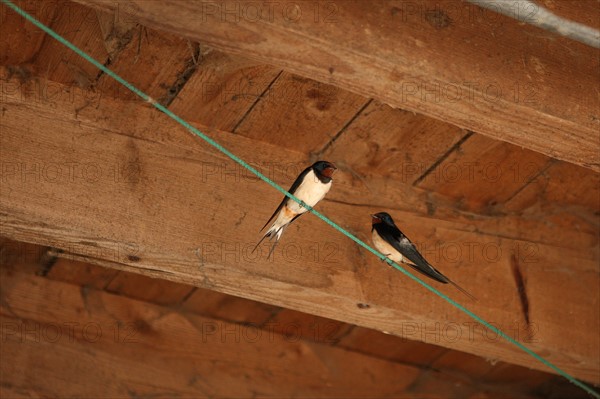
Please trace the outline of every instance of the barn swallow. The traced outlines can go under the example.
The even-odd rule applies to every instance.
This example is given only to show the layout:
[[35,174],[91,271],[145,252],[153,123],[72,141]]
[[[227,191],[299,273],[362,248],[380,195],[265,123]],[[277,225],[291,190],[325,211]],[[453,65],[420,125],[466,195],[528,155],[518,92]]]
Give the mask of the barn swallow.
[[407,264],[419,272],[437,281],[445,284],[450,283],[470,298],[476,300],[472,295],[438,271],[420,254],[413,243],[398,228],[389,214],[385,212],[381,212],[370,216],[372,217],[372,238],[375,248],[394,262]]
[[[307,205],[313,207],[321,200],[323,199],[330,189],[332,184],[332,176],[337,168],[332,163],[325,161],[317,161],[312,165],[305,169],[297,178],[288,191]],[[278,207],[262,228],[261,231],[274,219],[274,222],[252,251],[253,253],[266,237],[270,237],[270,240],[276,240],[269,252],[267,259],[270,257],[285,229],[297,218],[307,211],[308,209],[298,203],[285,195]]]

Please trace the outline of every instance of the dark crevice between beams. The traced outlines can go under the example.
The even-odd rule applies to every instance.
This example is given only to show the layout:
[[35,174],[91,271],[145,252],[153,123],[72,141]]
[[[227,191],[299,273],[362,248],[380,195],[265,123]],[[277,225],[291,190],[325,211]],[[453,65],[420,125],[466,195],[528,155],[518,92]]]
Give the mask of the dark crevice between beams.
[[[112,269],[117,271],[117,273],[113,273],[115,274],[110,278],[106,282],[102,287],[102,291],[103,290],[108,292],[108,290],[111,284],[122,272],[123,271],[116,269]],[[102,266],[100,267],[104,267],[106,266]]]
[[283,72],[283,70],[281,70],[257,98],[244,114],[241,119],[237,122],[235,126],[232,130],[231,133],[236,133],[239,127],[253,110],[259,102],[271,88],[273,85],[279,78]]
[[412,383],[407,387],[406,386],[405,392],[414,392],[429,378],[431,374],[437,372],[441,371],[433,367],[436,362],[450,351],[447,349],[441,352],[428,362],[422,365],[415,365],[422,370]]
[[[107,36],[104,40],[106,48],[106,41],[117,40],[117,43],[111,52],[107,46],[108,56],[103,66],[107,68],[111,65],[113,60],[126,48],[133,39],[133,30],[136,28],[132,28],[127,31],[120,34],[113,29]],[[95,85],[105,73],[103,70],[99,70],[97,74],[93,83]],[[139,24],[140,34],[139,41],[141,45],[141,30],[144,28]],[[138,46],[138,56],[139,54],[139,44]]]
[[459,149],[461,145],[469,139],[475,132],[470,131],[466,131],[468,132],[457,142],[451,147],[430,167],[418,178],[414,181],[412,185],[416,186],[419,184],[432,172],[445,160],[454,152]]
[[283,309],[284,308],[279,307],[271,311],[271,313],[266,319],[266,320],[258,325],[259,328],[264,329],[268,324],[272,322]]
[[535,175],[531,177],[520,187],[505,201],[504,200],[504,204],[507,204],[533,182],[536,180],[543,174],[553,165],[558,162],[558,160],[553,158],[551,158],[546,164],[545,166],[538,171]]
[[198,289],[198,287],[191,287],[190,291],[185,294],[175,305],[175,308],[179,308],[183,306],[189,299]]
[[343,347],[343,344],[341,344],[342,341],[354,331],[357,327],[356,325],[348,324],[347,325],[346,331],[345,331],[341,334],[333,341],[332,346],[341,347]]
[[196,43],[191,44],[192,50],[191,58],[186,61],[184,69],[178,74],[176,80],[167,90],[166,94],[158,99],[158,101],[162,106],[167,107],[170,105],[179,94],[185,85],[194,74],[198,67],[201,53],[200,52],[200,45]]
[[[104,72],[103,70],[99,70],[92,84],[92,86],[95,86],[100,79],[104,74]],[[110,55],[103,64],[104,67],[108,68],[111,64],[112,61]]]
[[348,121],[328,142],[324,145],[322,149],[314,154],[314,158],[320,158],[339,138],[347,129],[363,112],[372,102],[374,100],[371,98],[366,101],[360,108]]

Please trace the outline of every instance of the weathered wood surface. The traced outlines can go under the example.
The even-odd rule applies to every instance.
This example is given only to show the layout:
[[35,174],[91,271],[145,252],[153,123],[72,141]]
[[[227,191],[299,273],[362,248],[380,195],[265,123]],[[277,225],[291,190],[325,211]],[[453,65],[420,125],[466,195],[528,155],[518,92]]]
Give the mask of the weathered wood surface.
[[[214,3],[143,0],[137,1],[77,0],[84,4],[107,10],[117,9],[120,16],[206,43],[224,51],[243,55],[319,81],[330,83],[403,109],[413,110],[473,131],[599,171],[598,130],[600,125],[597,70],[598,66],[598,50],[523,24],[472,4],[457,1],[408,3],[351,1],[337,2],[301,2],[289,7],[264,7],[236,1]],[[577,1],[568,7],[580,7]]]
[[[213,291],[197,288],[181,307],[170,307],[169,311],[173,311],[186,318],[190,313],[211,319],[216,323],[226,322],[232,338],[234,329],[239,329],[240,334],[250,332],[249,322],[262,334],[271,336],[273,332],[281,332],[283,339],[299,343],[304,340],[309,345],[320,342],[364,355],[420,369],[419,375],[404,391],[408,397],[417,397],[428,392],[427,398],[442,397],[480,398],[483,394],[486,398],[510,398],[548,397],[549,392],[558,397],[585,398],[587,394],[561,377],[500,362],[493,364],[485,359],[433,345],[405,339],[291,310],[284,309]],[[47,285],[43,279],[33,278],[42,269],[48,269],[47,255],[57,253],[58,258],[45,277],[74,285],[66,290],[79,289],[83,298],[98,297],[99,292],[89,292],[103,288],[102,276],[115,270],[71,260],[72,255],[25,243],[0,238],[0,287],[13,287],[16,281],[35,281],[37,290]],[[19,319],[3,324],[3,345],[11,345],[26,335],[54,341],[58,319],[46,324]],[[148,337],[137,332],[143,327],[140,323],[121,321],[122,330],[132,340],[134,334],[138,345],[151,345],[155,335]],[[9,391],[32,389],[32,382],[23,388],[7,377],[1,384],[3,397],[9,397]],[[161,283],[164,296],[169,297],[178,291],[176,284],[165,280],[156,280]],[[63,387],[57,386],[52,396],[64,398]],[[129,298],[139,292],[123,291],[115,294]],[[35,363],[40,355],[31,352],[28,360]],[[2,359],[4,364],[11,364],[12,352]],[[132,392],[126,381],[120,380],[121,388]],[[95,352],[95,342],[89,342],[88,351]],[[61,325],[68,338],[68,325]],[[85,333],[96,333],[91,325]],[[135,276],[131,273],[119,272],[124,275]],[[153,303],[162,298],[153,297]],[[142,275],[134,274],[142,278],[150,279]],[[6,299],[3,304],[11,306]],[[92,276],[101,278],[92,281]],[[72,378],[66,374],[63,379]],[[0,290],[0,298],[5,291]],[[132,300],[122,299],[126,303]]]
[[[491,358],[536,368],[542,365],[477,327],[471,320],[361,250],[315,218],[307,215],[288,231],[273,260],[267,261],[264,248],[251,255],[260,228],[281,196],[184,131],[148,105],[105,98],[90,105],[84,94],[48,99],[34,96],[30,90],[5,93],[2,106],[2,175],[1,212],[2,234],[15,239],[57,247],[115,267],[207,288],[381,330]],[[536,341],[527,343],[550,360],[582,379],[598,381],[597,357],[598,301],[597,241],[592,233],[563,231],[563,237],[589,237],[585,240],[552,246],[553,229],[537,222],[460,215],[440,210],[432,218],[422,206],[392,211],[406,232],[441,270],[480,298],[469,307],[523,341],[532,330]],[[390,183],[374,192],[353,185],[342,172],[330,196],[318,208],[363,239],[369,240],[369,214],[402,199],[396,191],[385,192]],[[246,160],[261,168],[285,187],[308,161],[306,155],[232,134],[207,129],[208,133]],[[526,278],[531,326],[527,327],[511,267],[514,253]],[[534,231],[512,230],[520,223],[534,223]],[[449,286],[439,288],[460,301],[466,300]],[[414,194],[403,199],[410,204],[420,202]],[[353,205],[354,197],[362,197],[366,205]],[[547,296],[548,291],[560,292],[561,296]],[[524,240],[534,234],[534,243]]]
[[328,85],[285,72],[283,72],[258,101],[252,111],[236,128],[233,132],[255,139],[268,142],[283,147],[292,148],[296,151],[306,153],[317,153],[367,104],[369,100],[356,94]]
[[[208,126],[271,142],[292,150],[318,148],[322,139],[333,137],[320,151],[311,154],[311,160],[332,156],[345,175],[342,179],[345,203],[421,212],[441,219],[456,218],[457,210],[470,221],[471,211],[490,216],[505,215],[510,217],[489,219],[485,226],[477,224],[477,229],[487,233],[550,243],[598,253],[598,175],[560,162],[536,176],[538,155],[509,144],[500,145],[440,121],[386,106],[374,101],[354,115],[338,132],[339,123],[330,121],[332,109],[356,96],[323,84],[282,74],[276,69],[239,57],[219,53],[202,44],[188,43],[164,32],[153,31],[117,14],[109,15],[67,2],[60,4],[57,20],[51,25],[60,34],[72,39],[96,37],[102,32],[102,40],[86,41],[88,51],[101,60],[108,51],[110,66],[159,101],[173,99],[170,108],[186,119]],[[75,88],[49,85],[38,87],[40,99],[83,95],[77,88],[91,88],[84,106],[93,106],[104,97],[133,98],[126,90],[117,86],[103,74],[82,79],[81,68],[59,69],[52,59],[77,61],[68,49],[54,46],[53,40],[47,40],[33,64],[39,75],[71,83]],[[37,76],[35,70],[23,65],[9,68],[10,74],[19,78],[22,84]],[[490,162],[472,143],[501,149],[501,155]],[[351,194],[366,188],[373,195],[370,199]],[[37,2],[30,10],[39,15],[46,9]],[[245,120],[260,121],[237,131]],[[15,13],[7,12],[8,22],[19,20]],[[295,116],[296,110],[311,117],[304,120]],[[293,118],[303,130],[283,120]],[[8,92],[17,88],[8,83],[2,89]],[[408,186],[411,182],[419,187],[425,185],[426,191]],[[569,185],[566,196],[559,189]],[[502,202],[512,193],[507,206]],[[570,228],[570,224],[577,225],[577,232]],[[545,220],[549,216],[553,219],[551,225]],[[285,174],[293,179],[293,170]],[[289,108],[290,101],[298,107]]]
[[[23,18],[18,16],[3,4],[0,7],[0,61],[1,65],[9,65],[15,67],[21,64],[30,63],[41,47],[46,35],[42,30],[29,23]],[[43,7],[39,7],[41,3],[35,0],[19,0],[14,2],[18,6],[33,14],[36,18],[46,25],[50,25],[56,14],[57,2],[49,2]]]
[[[33,60],[33,66],[38,74],[50,80],[71,85],[87,90],[92,89],[101,73],[99,69],[73,52],[64,52],[64,45],[47,36]],[[101,63],[105,63],[108,59],[108,52],[104,44],[101,27],[94,10],[76,3],[69,2],[58,7],[50,27],[61,34],[68,40],[96,59]],[[51,2],[36,2],[33,6],[33,14],[45,14]],[[14,13],[11,9],[8,13]]]
[[222,53],[207,46],[201,45],[201,56],[198,61],[197,71],[189,79],[170,107],[171,110],[186,120],[202,121],[204,125],[217,129],[233,132],[240,123],[254,107],[265,92],[281,73],[279,69],[237,56]]
[[156,397],[295,397],[402,397],[404,391],[418,376],[420,369],[312,342],[302,341],[297,336],[285,337],[274,332],[185,313],[107,293],[33,276],[11,273],[1,268],[0,319],[2,334],[0,373],[0,394],[4,397]]
[[[554,160],[538,153],[480,135],[473,135],[426,174],[422,175],[419,187],[447,196],[456,200],[459,207],[481,213],[491,213],[502,211],[504,204],[511,200],[515,195],[548,168]],[[590,171],[589,176],[598,175]]]

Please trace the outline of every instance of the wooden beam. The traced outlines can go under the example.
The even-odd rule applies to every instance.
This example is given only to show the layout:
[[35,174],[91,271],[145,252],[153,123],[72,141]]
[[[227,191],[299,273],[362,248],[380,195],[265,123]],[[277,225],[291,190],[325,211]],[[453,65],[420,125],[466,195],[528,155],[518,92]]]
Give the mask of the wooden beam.
[[[198,286],[372,328],[410,338],[542,370],[541,364],[473,324],[472,320],[381,263],[313,217],[306,216],[287,232],[273,259],[267,261],[264,249],[251,254],[260,227],[281,196],[144,103],[103,98],[95,102],[90,94],[35,80],[30,87],[16,86],[4,94],[1,118],[2,184],[0,211],[1,233],[17,240],[52,246],[84,256],[86,261],[104,262],[108,266]],[[405,230],[439,268],[480,298],[469,307],[522,341],[534,334],[528,345],[576,376],[597,383],[598,318],[597,261],[593,244],[585,244],[589,250],[548,245],[542,241],[530,242],[503,234],[498,229],[512,219],[452,216],[443,219],[408,209],[392,211]],[[369,213],[380,210],[381,195],[353,185],[340,173],[330,196],[318,208],[361,238],[369,240]],[[213,129],[204,130],[247,161],[255,164],[285,186],[308,161],[306,155]],[[512,270],[515,256],[526,279],[531,325],[526,324]],[[58,95],[50,99],[36,94],[35,86],[51,87]],[[460,302],[466,300],[450,286],[437,287]],[[538,239],[550,236],[541,223],[536,225]],[[561,229],[566,242],[580,233]],[[364,197],[367,205],[353,205],[356,196]],[[405,200],[417,203],[415,195]],[[480,232],[494,230],[494,235]]]
[[209,44],[224,51],[239,54],[376,99],[396,107],[416,111],[476,132],[599,171],[598,131],[600,124],[597,71],[598,50],[464,2],[459,1],[404,3],[397,4],[384,1],[302,2],[290,7],[234,1],[202,2],[141,0],[127,1],[103,0],[77,0],[81,3],[106,10],[118,9],[118,15]]
[[[586,398],[586,393],[564,380],[546,373],[500,362],[493,364],[483,358],[370,330],[291,310],[278,308],[209,290],[196,289],[196,300],[187,300],[183,307],[162,309],[188,320],[192,313],[227,329],[225,344],[236,346],[256,343],[250,336],[277,337],[278,341],[270,338],[269,343],[279,347],[280,353],[291,349],[287,344],[307,345],[319,351],[322,343],[361,354],[369,365],[372,358],[379,358],[387,362],[399,363],[420,370],[419,375],[404,391],[405,397],[418,398],[433,395],[447,397],[470,397],[477,394],[490,398],[525,397],[529,393],[536,397],[546,392],[561,391],[563,397]],[[50,349],[51,354],[41,353],[39,344],[57,343],[62,337],[64,344],[73,344],[77,335],[77,344],[87,349],[87,353],[102,358],[102,350],[97,350],[98,341],[89,343],[97,330],[90,320],[73,325],[64,320],[70,313],[55,308],[57,302],[47,305],[46,296],[37,295],[40,291],[56,293],[60,291],[63,306],[81,307],[80,300],[69,302],[70,293],[78,289],[85,304],[98,304],[97,298],[104,298],[101,286],[90,280],[92,276],[100,277],[116,270],[59,259],[46,277],[66,284],[49,283],[35,273],[39,266],[44,248],[4,239],[0,246],[0,280],[4,289],[0,291],[0,296],[6,315],[2,324],[2,342],[11,348],[2,353],[4,363],[12,366],[8,373],[0,372],[0,395],[4,397],[21,396],[17,391],[56,389],[50,397],[63,397],[67,387],[60,383],[69,367],[46,367],[45,362],[53,356],[79,366],[82,358],[61,346]],[[141,352],[156,346],[159,333],[147,334],[140,319],[130,320],[119,318],[121,329],[109,323],[109,333],[113,333],[114,345],[136,344]],[[47,376],[39,384],[36,376],[23,382],[23,367],[19,362],[27,352],[27,360],[42,369],[56,371],[57,384],[50,383],[55,375]],[[109,297],[128,309],[144,309],[143,305],[130,296],[131,291],[110,292]],[[36,295],[28,295],[28,306],[14,305],[14,286],[31,284]],[[131,276],[137,276],[144,279],[143,283],[153,280],[160,282],[166,295],[176,291],[169,281],[147,278],[140,274],[122,273]],[[31,309],[42,308],[53,315],[53,320],[47,324],[36,315],[31,318]],[[87,314],[93,318],[111,309],[86,306]],[[179,336],[178,326],[165,326],[161,333]],[[134,378],[117,378],[120,387],[136,389],[129,384]],[[262,383],[243,379],[244,383],[255,389],[260,388]],[[188,357],[178,359],[177,364],[188,370]],[[285,390],[289,387],[278,387],[283,381],[271,380],[275,390]],[[210,385],[221,383],[221,374],[206,382]],[[79,374],[79,380],[93,379],[95,375]],[[154,386],[169,385],[168,380],[160,379]],[[115,338],[115,331],[123,332],[121,340]],[[135,374],[136,369],[126,375],[135,375],[143,381],[144,376]],[[156,320],[150,318],[143,320],[151,326]],[[116,364],[126,360],[115,356]],[[285,346],[278,343],[280,338],[287,342]],[[236,332],[242,342],[235,343]],[[377,397],[380,388],[373,387]],[[52,274],[62,268],[62,274]],[[62,336],[55,339],[59,329]],[[199,332],[200,337],[210,331]],[[82,329],[88,326],[84,337]],[[204,368],[194,366],[197,372]],[[342,391],[334,386],[331,390]],[[173,387],[181,391],[186,388]],[[302,359],[310,362],[308,356]],[[283,391],[277,397],[285,396]]]
[[158,395],[168,397],[309,397],[388,398],[404,392],[421,372],[419,368],[388,361],[319,343],[300,340],[298,326],[289,324],[285,327],[294,334],[288,337],[278,334],[272,327],[263,331],[256,326],[237,324],[187,313],[107,293],[17,272],[8,273],[3,267],[0,271],[0,322],[2,338],[0,372],[0,394],[4,397],[151,397]]
[[[265,336],[274,332],[283,331],[284,339],[297,342],[299,336],[310,343],[318,342],[365,355],[422,369],[420,375],[405,392],[407,397],[417,398],[426,392],[447,397],[451,396],[470,397],[477,393],[484,393],[488,398],[524,397],[528,392],[537,397],[545,392],[561,392],[561,397],[578,398],[587,398],[586,393],[562,378],[538,371],[499,362],[492,364],[487,359],[412,340],[407,340],[387,334],[288,309],[282,309],[270,305],[199,288],[180,306],[168,306],[185,317],[190,313],[220,322],[226,322],[243,325],[230,328],[248,329],[248,323],[259,328]],[[46,278],[77,286],[89,298],[91,289],[102,290],[104,277],[109,273],[138,277],[142,286],[150,281],[161,283],[163,293],[168,297],[179,290],[171,282],[93,265],[60,258],[52,267]],[[43,261],[44,247],[0,238],[0,268],[4,269],[10,280],[37,275],[36,270]],[[109,293],[138,300],[143,290],[121,290]],[[138,344],[147,346],[152,338],[139,340]],[[38,287],[46,285],[42,279],[30,279],[36,282]],[[155,297],[149,302],[160,305],[161,298]],[[3,337],[9,338],[10,329],[5,328]],[[4,378],[4,389],[11,382]],[[19,320],[20,327],[25,327],[27,323]],[[37,324],[38,329],[51,327]],[[64,253],[58,253],[61,257],[70,256]]]

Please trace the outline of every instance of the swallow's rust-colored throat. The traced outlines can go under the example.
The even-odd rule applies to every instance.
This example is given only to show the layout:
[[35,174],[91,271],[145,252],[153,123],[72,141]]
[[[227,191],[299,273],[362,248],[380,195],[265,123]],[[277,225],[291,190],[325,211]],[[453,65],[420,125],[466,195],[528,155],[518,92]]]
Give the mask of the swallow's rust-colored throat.
[[382,223],[382,219],[380,219],[380,218],[373,215],[371,215],[372,217],[372,223],[373,225],[376,224]]
[[333,166],[329,167],[328,167],[324,169],[323,168],[322,175],[328,178],[331,178],[334,173],[334,172],[338,169]]

